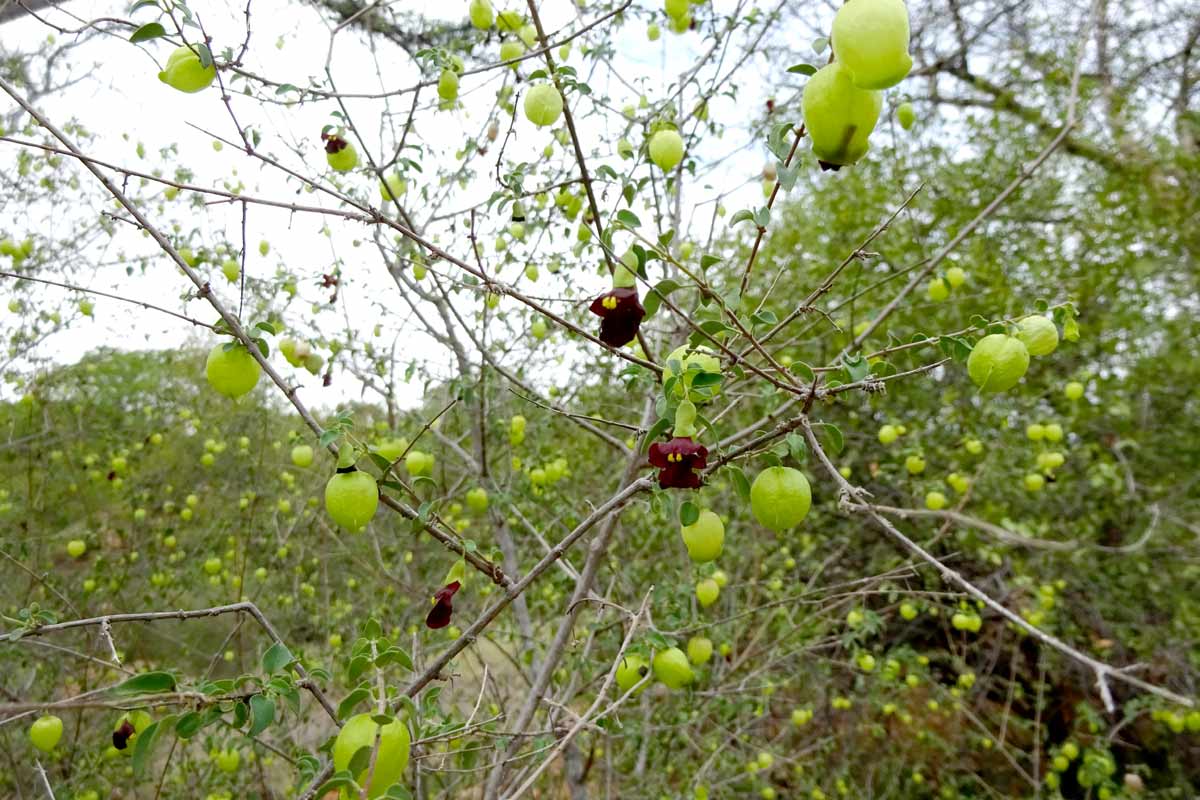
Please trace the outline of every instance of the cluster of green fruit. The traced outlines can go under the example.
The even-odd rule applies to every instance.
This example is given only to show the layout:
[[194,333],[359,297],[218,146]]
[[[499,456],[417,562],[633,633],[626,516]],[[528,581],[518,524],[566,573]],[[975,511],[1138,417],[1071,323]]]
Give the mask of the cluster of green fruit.
[[858,162],[869,149],[869,137],[876,125],[882,106],[882,90],[895,86],[907,76],[913,64],[908,52],[910,26],[904,0],[850,0],[838,9],[834,19],[831,38],[834,60],[813,74],[803,89],[802,108],[805,126],[814,152],[823,168],[835,170]]
[[[664,0],[664,11],[668,19],[668,26],[671,31],[677,34],[681,34],[691,29],[694,22],[691,6],[702,4],[706,0]],[[652,41],[659,39],[658,24],[651,23],[647,31],[648,38]]]
[[0,255],[7,256],[12,260],[13,266],[18,266],[27,258],[32,255],[34,248],[34,239],[27,237],[19,243],[8,237],[0,239]]
[[930,282],[927,288],[927,292],[929,299],[935,302],[945,301],[949,296],[951,291],[959,288],[965,284],[967,277],[965,271],[958,267],[952,267],[946,270],[944,277],[936,276]]
[[989,393],[1006,391],[1016,385],[1028,370],[1031,356],[1043,356],[1054,352],[1058,345],[1059,339],[1058,328],[1052,320],[1042,315],[1031,315],[1017,322],[1015,334],[997,333],[986,335],[977,342],[969,355],[967,364],[969,377],[981,391]]

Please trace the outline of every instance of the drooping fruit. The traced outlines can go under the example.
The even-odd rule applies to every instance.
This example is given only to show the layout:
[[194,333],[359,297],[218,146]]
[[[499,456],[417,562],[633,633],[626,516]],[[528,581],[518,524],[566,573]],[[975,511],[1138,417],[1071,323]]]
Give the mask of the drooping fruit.
[[[369,751],[374,747],[378,730],[379,745],[367,797],[373,800],[383,795],[389,788],[400,780],[408,763],[410,747],[410,735],[403,722],[395,720],[380,728],[369,713],[362,713],[348,719],[336,738],[333,748],[334,769],[347,770],[358,751],[365,748]],[[360,784],[365,783],[370,766],[366,766],[356,778]]]
[[499,55],[501,62],[507,62],[512,61],[515,63],[510,64],[511,69],[516,70],[519,64],[513,60],[520,58],[524,54],[526,49],[522,42],[516,39],[505,39],[501,44]]
[[649,141],[648,150],[650,160],[664,172],[670,172],[681,162],[684,154],[684,147],[682,138],[677,131],[670,129],[663,129],[655,133]]
[[395,462],[405,451],[408,447],[408,440],[400,436],[400,438],[389,438],[381,439],[374,447],[375,451],[385,458],[390,462]]
[[86,552],[87,548],[86,543],[82,540],[76,539],[68,542],[66,550],[69,556],[77,559],[83,556]]
[[237,282],[241,274],[240,266],[236,260],[232,259],[227,259],[222,262],[221,268],[224,275],[230,282]]
[[947,504],[947,499],[943,493],[935,490],[927,493],[925,499],[925,504],[927,509],[936,511],[944,508]]
[[359,159],[357,151],[354,145],[339,136],[330,137],[326,147],[326,156],[328,165],[337,172],[348,172],[354,169],[358,164]]
[[472,25],[479,30],[488,30],[493,25],[495,18],[493,6],[489,0],[471,0],[469,7],[469,17]]
[[687,646],[687,652],[688,660],[694,665],[701,666],[707,663],[711,658],[713,651],[713,644],[711,640],[706,637],[700,636],[695,636],[689,639]]
[[1044,316],[1038,315],[1033,315],[1024,318],[1017,323],[1018,331],[1016,335],[1024,344],[1030,356],[1041,356],[1051,354],[1057,347],[1059,339],[1057,328],[1052,320]]
[[777,532],[786,531],[803,521],[811,506],[811,490],[807,478],[799,471],[790,467],[774,466],[759,472],[751,488],[751,509],[756,520],[764,526]]
[[928,285],[927,290],[928,297],[935,302],[940,302],[946,300],[949,295],[949,287],[946,281],[940,277],[934,277]]
[[415,476],[427,476],[431,474],[434,466],[434,456],[417,450],[410,450],[405,459],[405,466],[410,475]]
[[296,445],[291,452],[291,460],[294,465],[301,468],[308,468],[313,462],[314,454],[312,446],[306,445]]
[[253,389],[259,380],[261,368],[245,346],[238,343],[230,347],[226,344],[215,345],[209,352],[206,363],[206,376],[209,384],[222,395],[235,399],[244,395]]
[[998,392],[1005,391],[1016,385],[1028,369],[1029,363],[1029,353],[1024,343],[1015,337],[999,333],[983,337],[972,350],[967,363],[970,379],[984,392]]
[[351,467],[347,472],[340,471],[329,479],[325,489],[325,507],[330,516],[340,527],[351,533],[361,531],[373,517],[378,507],[378,487],[374,477]]
[[234,749],[224,749],[217,752],[214,760],[218,768],[223,772],[227,774],[231,774],[236,773],[240,765],[240,754],[238,750]]
[[1042,475],[1035,473],[1029,473],[1024,477],[1023,482],[1026,489],[1031,492],[1037,492],[1042,490],[1045,485],[1045,479]]
[[898,438],[899,434],[896,426],[890,424],[886,424],[880,427],[877,435],[880,443],[886,446],[894,442]]
[[965,283],[967,277],[965,271],[959,267],[951,267],[946,270],[945,276],[946,280],[950,285],[952,289],[957,289]]
[[1066,384],[1064,388],[1064,395],[1068,400],[1075,401],[1081,398],[1085,392],[1085,387],[1081,382],[1073,381]]
[[653,670],[656,678],[670,689],[680,689],[691,683],[694,677],[692,670],[685,653],[677,647],[670,647],[655,654],[653,661]]
[[526,116],[531,122],[540,127],[552,125],[559,119],[563,110],[563,98],[553,84],[544,82],[534,86],[527,91],[524,101],[524,111]]
[[169,57],[164,70],[158,73],[159,80],[182,92],[189,93],[198,92],[211,85],[216,76],[216,69],[209,54],[207,59],[210,64],[206,67],[202,65],[199,50],[207,47],[201,43],[176,48]]
[[[616,681],[622,694],[626,693],[640,681],[650,670],[644,658],[635,654],[629,654],[624,656],[616,671]],[[648,686],[648,682],[638,689],[635,696],[640,694]]]
[[381,199],[386,203],[391,203],[394,197],[398,201],[406,192],[407,188],[407,183],[398,172],[393,172],[384,179],[380,180],[379,185]]
[[802,97],[802,110],[807,133],[812,142],[813,152],[821,161],[832,166],[852,165],[862,158],[869,149],[868,139],[878,119],[882,106],[881,93],[862,89],[854,85],[850,72],[844,68],[841,61],[836,61],[818,70],[805,85]]
[[926,461],[921,455],[914,454],[906,457],[905,462],[905,467],[908,473],[914,475],[922,474],[926,467]]
[[126,756],[132,756],[137,737],[154,721],[146,711],[135,710],[122,715],[117,721],[113,729],[112,738],[113,747]]
[[915,121],[915,112],[910,102],[903,102],[897,108],[896,113],[897,119],[901,127],[906,131],[911,129]]
[[695,589],[695,593],[698,601],[702,608],[706,608],[715,603],[719,596],[720,592],[720,586],[714,579],[709,578],[698,582]]
[[831,42],[838,63],[844,64],[853,76],[854,84],[861,89],[880,90],[896,85],[907,76],[912,66],[912,60],[908,52],[909,40],[909,22],[907,8],[902,0],[850,0],[838,10],[833,23]]
[[457,99],[459,87],[459,78],[458,73],[451,69],[444,69],[440,74],[437,86],[437,91],[440,98],[446,101],[453,101]]
[[32,743],[36,748],[44,752],[51,752],[60,740],[63,730],[63,723],[59,717],[52,715],[45,715],[36,720],[29,729],[29,736]]
[[681,534],[689,555],[693,562],[703,563],[715,560],[722,554],[725,532],[724,525],[719,516],[710,510],[702,510],[694,524],[681,527]]

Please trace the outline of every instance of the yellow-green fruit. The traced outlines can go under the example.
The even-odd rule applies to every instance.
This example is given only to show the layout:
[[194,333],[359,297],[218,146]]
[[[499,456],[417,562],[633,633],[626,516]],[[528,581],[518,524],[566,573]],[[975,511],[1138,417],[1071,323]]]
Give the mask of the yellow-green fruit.
[[1062,440],[1064,432],[1060,424],[1056,423],[1049,423],[1044,426],[1044,436],[1047,441],[1056,443]]
[[259,380],[261,368],[245,346],[238,344],[227,348],[227,344],[218,344],[210,350],[206,363],[206,376],[209,384],[221,394],[235,399],[244,395],[253,389]]
[[698,601],[702,608],[706,608],[715,603],[719,596],[720,590],[719,584],[712,578],[701,580],[696,586],[695,593]]
[[[637,655],[631,654],[624,657],[616,670],[616,681],[622,694],[626,693],[640,681],[649,672],[649,667],[643,658]],[[648,683],[638,689],[637,694],[642,694]]]
[[378,489],[375,479],[367,473],[357,470],[347,472],[340,472],[331,477],[325,488],[325,507],[331,518],[341,527],[350,532],[358,532],[373,518],[378,506]]
[[701,666],[707,663],[711,658],[713,651],[713,644],[711,640],[706,637],[700,636],[695,636],[688,640],[687,649],[688,660],[694,665]]
[[457,73],[450,69],[444,69],[439,78],[437,86],[437,91],[440,98],[447,101],[452,101],[456,99],[458,95],[459,83],[459,77]]
[[469,16],[471,23],[476,29],[483,30],[488,30],[493,25],[495,18],[494,10],[489,0],[471,0],[469,7]]
[[230,774],[235,773],[240,765],[240,754],[238,750],[234,749],[230,750],[224,749],[216,753],[215,760],[216,764],[221,771]]
[[951,267],[946,270],[945,277],[952,289],[957,289],[965,283],[966,279],[966,273],[961,267]]
[[677,131],[668,129],[657,131],[650,139],[648,149],[650,160],[664,172],[669,172],[677,166],[682,160],[684,152],[683,139]]
[[51,752],[59,741],[63,731],[63,724],[61,719],[53,715],[46,715],[41,717],[32,724],[29,730],[29,736],[31,741],[36,748],[44,752]]
[[[505,62],[512,61],[521,57],[525,51],[525,47],[519,40],[507,39],[501,43],[499,55],[501,62]],[[515,70],[519,65],[513,62],[510,67]]]
[[802,110],[807,132],[811,140],[814,154],[822,161],[832,165],[852,165],[862,158],[869,149],[869,137],[875,126],[882,107],[880,92],[863,90],[855,86],[850,73],[838,60],[818,70],[805,85],[802,97]]
[[415,450],[411,450],[407,455],[405,459],[405,466],[410,475],[415,476],[427,476],[431,474],[434,466],[434,457],[430,454]]
[[[211,85],[216,75],[215,65],[211,63],[206,67],[202,66],[200,57],[190,46],[181,46],[172,52],[163,71],[158,72],[158,79],[181,92],[190,93],[198,92]],[[198,50],[205,45],[192,45]]]
[[907,76],[912,66],[912,59],[908,53],[909,37],[908,13],[903,0],[850,0],[838,10],[833,23],[831,42],[838,63],[843,63],[853,76],[854,84],[861,89],[880,90],[896,85]]
[[531,24],[524,24],[517,31],[518,37],[526,47],[533,47],[537,40],[537,31],[535,26]]
[[294,465],[301,468],[307,468],[313,463],[314,455],[313,448],[308,445],[296,445],[291,452],[291,460]]
[[489,502],[488,492],[480,486],[469,491],[466,496],[467,507],[477,514],[481,514],[487,510]]
[[803,521],[811,506],[811,490],[806,477],[798,470],[787,467],[777,466],[768,468],[759,473],[751,488],[751,511],[760,524],[777,532],[786,531]]
[[403,438],[387,438],[379,441],[375,446],[374,450],[390,462],[396,461],[404,452],[408,447],[408,441]]
[[521,13],[515,10],[507,10],[499,13],[496,17],[497,28],[502,32],[509,32],[518,31],[524,23]]
[[227,259],[222,262],[221,268],[224,275],[230,282],[236,282],[240,276],[241,271],[238,262],[232,259]]
[[76,539],[69,542],[66,549],[69,556],[76,559],[81,557],[86,553],[87,547],[85,541]]
[[1018,331],[1016,336],[1023,342],[1030,356],[1041,356],[1050,354],[1056,349],[1059,341],[1057,328],[1052,320],[1044,316],[1038,315],[1033,315],[1020,320],[1017,325]]
[[406,193],[407,185],[399,173],[393,172],[384,179],[379,181],[379,186],[381,198],[384,202],[391,202],[394,198],[398,200]]
[[934,511],[943,509],[947,504],[947,499],[944,494],[938,491],[931,491],[926,494],[925,501],[926,508]]
[[1067,399],[1073,401],[1081,399],[1085,392],[1085,387],[1081,382],[1073,381],[1066,384],[1064,388],[1064,394]]
[[1024,375],[1029,365],[1029,353],[1024,343],[1019,339],[1003,334],[992,334],[982,338],[971,351],[967,365],[970,378],[983,392],[998,392],[1005,391],[1015,386]]
[[905,462],[906,469],[910,474],[915,475],[921,474],[926,469],[926,461],[922,456],[913,454],[906,457]]
[[689,0],[665,0],[664,5],[664,10],[668,17],[674,19],[678,19],[687,16],[689,9]]
[[647,37],[649,41],[656,41],[660,38],[661,32],[658,24],[652,22],[647,27]]
[[911,103],[903,102],[897,108],[896,113],[897,119],[901,127],[906,131],[911,129],[915,121],[915,112]]
[[884,424],[879,430],[877,436],[881,444],[888,445],[896,441],[899,435],[897,428],[893,425],[889,424]]
[[1031,473],[1024,476],[1024,485],[1027,490],[1031,492],[1041,491],[1045,484],[1045,479],[1041,474]]
[[327,162],[332,169],[339,172],[347,172],[352,170],[358,165],[358,154],[355,146],[351,143],[347,142],[344,147],[336,152],[326,152]]
[[527,91],[524,101],[524,111],[526,116],[531,122],[540,127],[552,125],[559,119],[563,110],[563,98],[557,89],[550,83],[544,82],[534,86]]
[[[398,719],[380,727],[367,712],[353,716],[347,720],[334,742],[333,751],[334,768],[339,771],[348,769],[356,753],[363,748],[373,749],[378,731],[379,745],[367,797],[373,799],[381,796],[402,777],[409,759],[410,737],[406,726]],[[369,765],[355,778],[358,782],[365,783]]]
[[[704,373],[722,375],[720,361],[709,349],[702,347],[693,349],[685,344],[671,352],[666,359],[662,379],[664,384],[672,378],[682,375],[687,388],[691,388],[697,374]],[[709,399],[719,391],[719,384],[708,384],[709,391],[702,393],[690,393],[690,397],[696,402]],[[677,386],[676,393],[683,396],[683,388]],[[676,373],[676,364],[681,372]]]
[[683,651],[676,647],[672,647],[659,652],[653,658],[653,670],[656,678],[669,688],[674,689],[679,689],[691,683],[694,676],[686,655]]
[[722,554],[725,531],[724,525],[719,516],[710,510],[702,510],[694,524],[681,527],[681,534],[691,560],[698,563],[703,563],[715,560]]
[[935,277],[930,282],[927,289],[928,297],[935,302],[940,302],[946,300],[949,295],[949,287],[946,281],[939,277]]

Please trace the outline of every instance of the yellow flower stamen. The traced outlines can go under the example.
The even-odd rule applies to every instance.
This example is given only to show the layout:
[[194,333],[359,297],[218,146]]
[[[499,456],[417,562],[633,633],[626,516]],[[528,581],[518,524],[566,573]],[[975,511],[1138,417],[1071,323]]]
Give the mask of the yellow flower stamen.
[[606,296],[602,301],[602,306],[609,310],[613,310],[617,307],[618,303],[618,299],[612,296]]

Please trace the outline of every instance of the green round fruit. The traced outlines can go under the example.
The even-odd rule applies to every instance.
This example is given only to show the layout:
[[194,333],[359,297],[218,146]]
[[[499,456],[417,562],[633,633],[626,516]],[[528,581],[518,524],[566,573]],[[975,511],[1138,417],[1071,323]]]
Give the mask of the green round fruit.
[[487,510],[489,503],[489,499],[487,491],[480,486],[469,491],[466,496],[467,507],[477,514],[482,514]]
[[240,752],[235,749],[218,751],[214,759],[218,768],[227,774],[231,774],[235,773],[240,765]]
[[67,543],[67,553],[73,558],[77,559],[83,556],[87,550],[87,544],[82,540],[75,539]]
[[690,663],[697,666],[701,666],[707,663],[711,658],[713,651],[713,644],[711,640],[706,637],[700,636],[695,636],[688,640],[687,649],[687,655]]
[[495,18],[493,7],[489,0],[471,0],[469,7],[469,17],[472,25],[479,30],[486,30],[490,29],[494,22]]
[[854,84],[861,89],[880,90],[889,88],[897,84],[907,76],[912,66],[912,60],[908,53],[909,31],[908,13],[903,0],[848,0],[838,11],[833,22],[831,42],[838,63],[843,63],[853,76]]
[[440,98],[446,101],[453,101],[457,99],[459,87],[459,76],[453,69],[444,69],[440,74],[437,86],[437,91]]
[[336,152],[326,152],[327,163],[333,169],[338,172],[348,172],[354,169],[358,164],[359,159],[357,151],[354,144],[347,142],[344,147]]
[[799,524],[806,516],[811,506],[811,491],[808,480],[800,471],[787,467],[778,466],[768,468],[759,473],[751,488],[751,510],[758,523],[776,532],[783,532]]
[[1030,356],[1041,356],[1050,354],[1057,348],[1059,339],[1057,328],[1052,320],[1044,316],[1038,315],[1032,315],[1024,318],[1017,323],[1018,331],[1016,335],[1024,344]]
[[948,501],[944,494],[938,491],[931,491],[926,494],[925,501],[926,508],[930,510],[940,510],[946,507]]
[[408,447],[408,440],[401,437],[402,438],[389,438],[381,439],[374,447],[375,451],[390,462],[395,462],[405,451]]
[[947,281],[952,289],[956,289],[963,285],[966,281],[966,273],[961,267],[952,267],[946,270],[945,276]]
[[1064,395],[1068,400],[1075,401],[1083,397],[1085,390],[1084,386],[1081,382],[1073,381],[1066,384],[1064,388]]
[[1024,343],[1019,339],[1003,334],[991,334],[980,339],[971,352],[967,365],[970,378],[983,392],[999,392],[1008,390],[1017,384],[1027,371],[1029,364],[1029,353]]
[[407,190],[407,183],[398,172],[393,172],[384,179],[380,179],[379,186],[381,198],[385,203],[392,202],[393,198],[397,200],[404,196]]
[[313,463],[314,457],[313,447],[307,445],[298,445],[292,448],[291,455],[291,460],[294,465],[301,468],[307,468]]
[[689,0],[664,0],[664,10],[668,17],[674,19],[678,19],[687,16],[689,11]]
[[189,93],[198,92],[211,85],[216,76],[216,69],[210,56],[208,67],[202,66],[200,55],[191,48],[195,47],[198,51],[204,45],[194,45],[190,47],[185,45],[175,49],[169,57],[164,70],[158,73],[159,80],[182,92]]
[[[636,685],[649,671],[649,667],[642,657],[634,654],[627,654],[622,660],[616,671],[616,681],[622,694],[627,692]],[[642,694],[649,682],[638,688],[636,694]]]
[[562,96],[553,84],[544,82],[534,86],[527,91],[524,100],[524,111],[526,116],[531,122],[540,127],[546,127],[554,124],[562,114],[564,105]]
[[899,123],[903,130],[907,131],[911,129],[915,122],[915,112],[910,102],[903,102],[897,107],[896,114]]
[[1037,492],[1042,490],[1045,485],[1045,479],[1042,475],[1035,473],[1029,473],[1024,477],[1023,482],[1026,489],[1031,492]]
[[894,442],[898,438],[899,433],[895,425],[885,424],[878,430],[878,439],[880,443],[886,446]]
[[653,670],[656,678],[670,689],[679,689],[685,687],[693,681],[694,676],[686,655],[683,651],[676,647],[670,647],[655,654],[653,661]]
[[206,363],[206,376],[209,384],[221,394],[234,399],[243,396],[255,387],[261,373],[261,367],[244,345],[237,344],[227,349],[225,344],[218,344],[210,350]]
[[405,466],[410,475],[415,477],[420,476],[427,476],[431,474],[434,466],[434,456],[417,450],[410,450],[405,459]]
[[834,165],[852,165],[862,158],[869,149],[869,137],[875,126],[882,107],[881,93],[862,89],[855,86],[850,72],[844,68],[840,60],[824,66],[809,78],[802,95],[802,111],[807,133],[812,142],[813,153],[822,161]]
[[519,58],[524,54],[526,49],[521,41],[513,39],[506,39],[501,44],[499,55],[501,62],[505,62],[514,61],[510,66],[513,70],[517,70],[518,64],[514,60]]
[[722,554],[725,531],[724,525],[719,516],[710,510],[702,510],[694,524],[680,527],[682,538],[692,561],[699,563],[711,562]]
[[377,482],[370,474],[356,470],[348,472],[340,472],[331,477],[325,488],[325,507],[331,518],[341,527],[349,532],[357,532],[363,529],[376,513],[379,500]]
[[59,717],[52,715],[45,715],[36,720],[29,729],[29,736],[32,743],[37,749],[47,753],[53,750],[61,738],[63,730],[63,723]]
[[[333,748],[334,769],[339,771],[348,769],[356,753],[363,748],[373,749],[378,731],[379,745],[367,798],[375,799],[383,795],[389,788],[400,780],[408,763],[410,747],[410,737],[406,726],[397,719],[383,726],[381,731],[371,714],[362,713],[348,719],[336,738]],[[366,782],[369,765],[355,779],[361,783]]]
[[664,172],[670,172],[682,161],[684,153],[684,146],[682,138],[676,130],[664,129],[654,133],[649,142],[648,149],[650,160]]
[[929,299],[935,302],[941,302],[945,300],[949,297],[949,287],[946,281],[940,277],[934,277],[927,286],[927,292]]
[[706,608],[715,603],[719,596],[720,590],[719,584],[713,578],[709,578],[701,581],[696,585],[695,592],[697,600],[702,608]]

